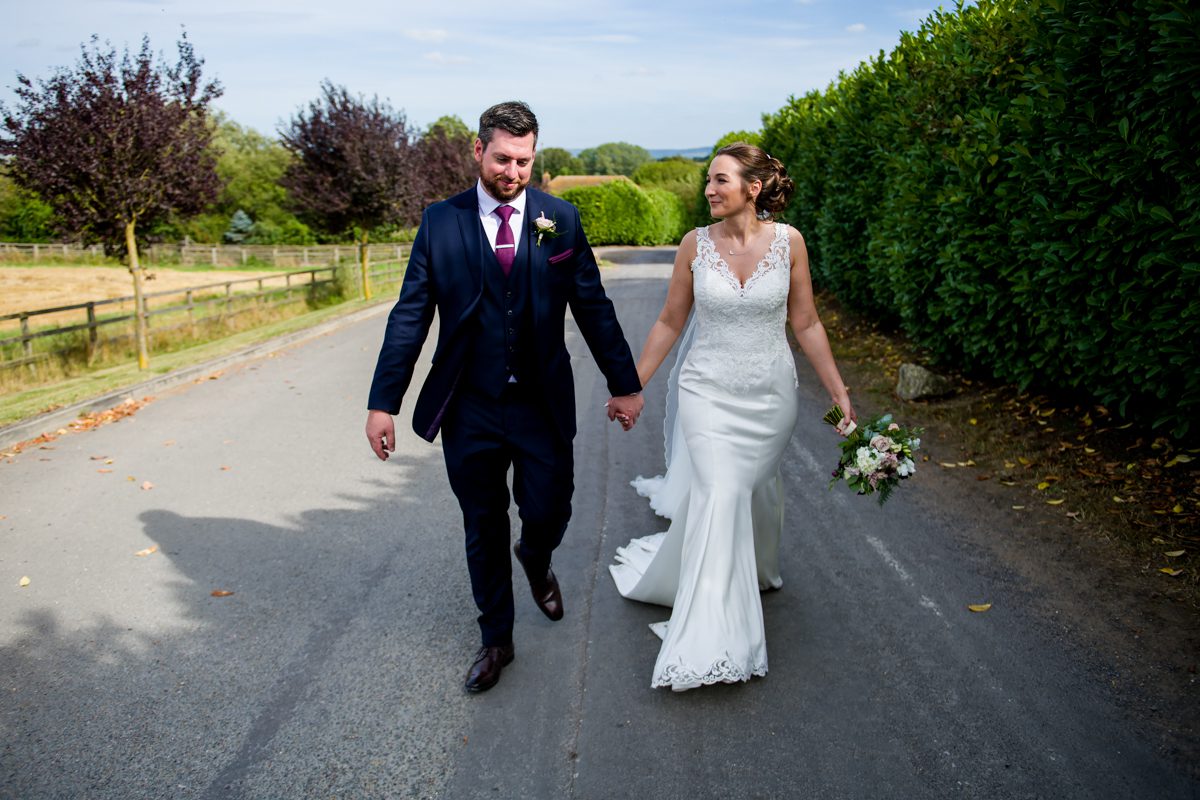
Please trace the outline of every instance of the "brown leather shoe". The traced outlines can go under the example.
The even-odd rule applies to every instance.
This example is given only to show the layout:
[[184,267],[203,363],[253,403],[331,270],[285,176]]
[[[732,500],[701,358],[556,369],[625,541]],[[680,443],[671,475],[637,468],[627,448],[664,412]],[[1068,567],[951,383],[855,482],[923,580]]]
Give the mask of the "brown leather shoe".
[[538,607],[550,620],[555,621],[561,620],[564,614],[562,596],[558,582],[551,568],[547,568],[545,575],[541,576],[532,575],[525,566],[520,554],[520,542],[513,545],[514,554],[526,573],[534,600]]
[[511,663],[514,659],[515,653],[512,644],[504,647],[494,647],[482,646],[477,653],[467,675],[464,687],[468,693],[480,693],[493,687],[498,681],[503,667]]

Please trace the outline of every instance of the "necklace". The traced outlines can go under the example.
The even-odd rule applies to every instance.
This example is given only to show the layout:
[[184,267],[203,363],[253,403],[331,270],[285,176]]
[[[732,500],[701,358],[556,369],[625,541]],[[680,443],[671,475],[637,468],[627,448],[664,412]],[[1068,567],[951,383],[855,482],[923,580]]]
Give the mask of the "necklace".
[[743,246],[747,249],[736,253],[732,248],[726,251],[730,256],[739,256],[748,253],[752,249],[751,246],[759,237],[761,230],[755,232],[749,236]]

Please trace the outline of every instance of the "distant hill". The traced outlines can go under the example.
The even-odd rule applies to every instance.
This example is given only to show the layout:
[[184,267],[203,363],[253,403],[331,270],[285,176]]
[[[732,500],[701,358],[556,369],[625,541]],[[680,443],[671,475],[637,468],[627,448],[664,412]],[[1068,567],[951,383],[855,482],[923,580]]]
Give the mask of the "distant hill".
[[[712,150],[712,146],[681,149],[647,149],[651,156],[657,160],[667,157],[678,155],[695,160],[702,160],[706,159]],[[584,148],[566,148],[573,155],[577,156]]]

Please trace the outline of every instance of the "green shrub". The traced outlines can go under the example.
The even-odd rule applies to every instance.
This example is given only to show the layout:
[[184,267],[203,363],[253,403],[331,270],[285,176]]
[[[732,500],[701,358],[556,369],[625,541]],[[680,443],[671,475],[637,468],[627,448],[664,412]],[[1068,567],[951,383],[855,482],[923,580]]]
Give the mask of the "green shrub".
[[[645,189],[656,188],[668,191],[679,199],[681,207],[680,230],[673,243],[688,230],[698,224],[704,224],[709,219],[707,203],[703,199],[705,166],[697,161],[675,157],[643,164],[634,172],[633,181]],[[703,221],[698,221],[701,215],[703,211]]]
[[765,119],[762,145],[786,164],[798,190],[785,217],[807,236],[815,280],[854,306],[900,326],[944,363],[1012,382],[1079,392],[1182,437],[1200,408],[1200,255],[1200,165],[1195,156],[1195,86],[1200,85],[1200,11],[1168,0],[1130,0],[1126,3],[981,0],[976,5],[934,14],[892,51],[841,77],[825,91],[798,97]]
[[678,241],[667,231],[678,230],[682,216],[682,206],[672,194],[663,190],[644,191],[632,182],[622,179],[595,186],[577,187],[565,191],[561,197],[578,207],[586,235],[592,245],[622,244],[635,245],[654,245]]

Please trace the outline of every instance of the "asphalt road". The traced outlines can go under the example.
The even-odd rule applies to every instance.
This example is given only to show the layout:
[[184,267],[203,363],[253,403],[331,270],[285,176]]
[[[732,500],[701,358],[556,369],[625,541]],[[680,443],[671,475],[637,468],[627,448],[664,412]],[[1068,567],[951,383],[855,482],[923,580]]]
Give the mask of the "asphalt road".
[[[783,464],[789,505],[782,559],[785,588],[764,596],[771,674],[743,685],[710,687],[680,695],[648,688],[658,642],[647,626],[665,612],[619,598],[605,569],[618,544],[664,527],[627,483],[661,469],[661,390],[652,384],[643,424],[628,434],[603,419],[604,387],[579,336],[571,331],[580,415],[574,519],[554,565],[565,590],[566,619],[552,624],[535,609],[518,570],[517,658],[490,693],[467,697],[460,686],[477,639],[457,512],[438,449],[412,435],[402,412],[399,450],[386,465],[373,458],[362,434],[365,396],[384,321],[382,314],[163,394],[129,419],[24,452],[0,470],[0,798],[657,798],[1184,798],[1198,796],[1200,784],[1154,745],[1154,736],[1113,689],[1105,662],[1064,640],[1021,578],[974,547],[961,531],[981,523],[970,503],[938,503],[924,470],[882,510],[871,501],[825,488],[836,439],[819,418],[827,403],[802,362],[802,418]],[[635,351],[663,301],[666,266],[628,263],[606,272],[606,282]],[[985,599],[995,604],[988,613],[971,614],[965,606]]]

